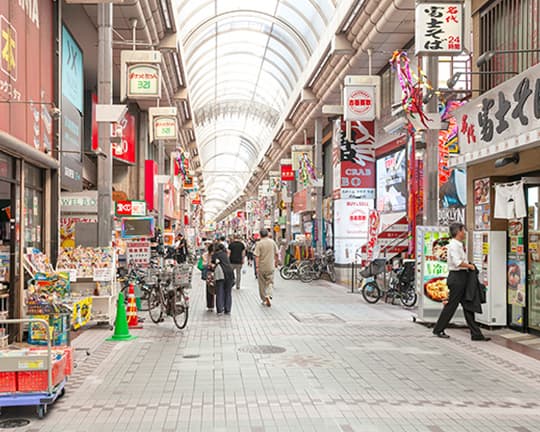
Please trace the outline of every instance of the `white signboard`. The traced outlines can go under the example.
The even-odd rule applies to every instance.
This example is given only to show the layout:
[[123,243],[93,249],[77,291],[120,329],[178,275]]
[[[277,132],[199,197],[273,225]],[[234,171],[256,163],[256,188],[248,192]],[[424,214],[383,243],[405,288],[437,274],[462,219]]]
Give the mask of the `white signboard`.
[[112,280],[113,278],[113,269],[111,268],[94,268],[93,271],[93,281],[100,282],[108,282]]
[[344,86],[344,98],[343,117],[345,121],[373,121],[376,117],[376,87],[372,85],[364,85],[360,86]]
[[155,117],[153,120],[154,135],[153,136],[155,140],[177,140],[177,122],[176,117],[170,116],[164,116],[162,117]]
[[98,203],[98,195],[97,191],[83,191],[85,192],[69,193],[61,193],[60,200],[60,208],[62,213],[79,213],[90,214],[97,213]]
[[455,111],[455,116],[458,122],[460,155],[450,160],[451,165],[465,163],[490,157],[496,154],[532,144],[540,140],[540,64],[530,68],[521,74],[492,89]]
[[368,235],[368,230],[369,210],[373,208],[374,204],[373,200],[353,200],[342,199],[334,201],[334,215],[335,237],[340,238],[363,238],[367,239]]
[[464,50],[464,21],[463,6],[462,2],[418,2],[416,6],[415,39],[416,54],[449,55],[458,55]]
[[128,263],[132,263],[136,265],[140,265],[145,266],[149,264],[151,255],[151,246],[150,242],[146,241],[130,241],[126,243],[127,249],[127,259]]
[[127,94],[128,98],[142,99],[145,98],[159,98],[161,95],[161,73],[159,65],[147,64],[135,64],[127,67],[127,79],[128,83],[127,90]]
[[368,237],[362,238],[340,238],[334,237],[334,246],[336,262],[338,264],[349,264],[355,261],[355,255],[356,251],[366,244],[368,240]]

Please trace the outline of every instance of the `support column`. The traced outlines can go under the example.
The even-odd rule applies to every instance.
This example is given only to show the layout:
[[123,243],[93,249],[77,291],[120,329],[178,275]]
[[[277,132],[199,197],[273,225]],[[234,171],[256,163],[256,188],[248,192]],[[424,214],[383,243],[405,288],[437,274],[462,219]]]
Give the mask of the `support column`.
[[[164,184],[160,181],[158,184],[158,225],[161,230],[164,230]],[[166,173],[164,168],[165,164],[165,152],[164,143],[161,139],[158,142],[158,172],[160,176]]]
[[[315,168],[317,179],[321,179],[323,175],[323,166],[322,143],[322,136],[323,132],[322,121],[319,117],[314,120],[314,124],[315,132],[314,130],[315,156]],[[320,255],[323,251],[323,214],[322,210],[323,190],[323,186],[319,187],[316,187],[316,212],[317,234],[316,250]]]
[[[109,246],[112,241],[112,218],[111,214],[112,206],[112,159],[110,139],[110,123],[98,123],[98,143],[103,154],[98,157],[98,246]],[[113,16],[113,3],[101,3],[97,5],[98,18],[98,104],[112,104],[112,84],[113,62],[112,30]]]
[[[424,181],[423,188],[424,196],[423,225],[438,225],[438,141],[439,131],[435,129],[425,131],[426,149],[424,155]],[[436,87],[438,82],[438,56],[427,57],[426,73],[431,83]],[[436,95],[433,96],[426,106],[426,113],[434,113],[438,112],[438,99]]]

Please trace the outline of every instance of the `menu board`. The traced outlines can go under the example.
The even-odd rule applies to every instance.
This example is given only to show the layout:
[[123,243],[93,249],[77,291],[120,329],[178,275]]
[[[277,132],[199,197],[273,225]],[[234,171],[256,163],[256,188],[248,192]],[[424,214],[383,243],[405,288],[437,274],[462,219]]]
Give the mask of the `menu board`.
[[508,304],[525,307],[526,303],[525,291],[526,287],[526,259],[524,243],[524,219],[514,219],[508,221],[508,244],[507,267],[507,292]]

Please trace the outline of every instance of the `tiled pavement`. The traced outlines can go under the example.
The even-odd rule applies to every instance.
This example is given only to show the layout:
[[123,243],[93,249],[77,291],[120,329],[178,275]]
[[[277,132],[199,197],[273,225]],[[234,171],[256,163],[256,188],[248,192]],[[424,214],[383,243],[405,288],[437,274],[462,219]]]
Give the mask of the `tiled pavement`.
[[89,330],[76,339],[74,345],[90,347],[91,356],[77,350],[78,366],[64,398],[51,408],[46,418],[40,421],[28,410],[7,411],[6,416],[23,416],[33,421],[23,431],[118,432],[235,431],[258,432],[290,431],[387,432],[443,432],[464,431],[487,432],[540,432],[540,362],[494,343],[472,342],[462,330],[450,330],[451,340],[433,338],[429,329],[412,322],[409,312],[392,305],[366,305],[359,295],[346,293],[346,288],[324,282],[307,283],[282,281],[278,276],[272,309],[259,305],[255,281],[249,272],[241,290],[233,290],[233,316],[218,316],[205,311],[202,284],[197,280],[192,293],[191,317],[186,330],[176,331],[170,318],[158,326],[146,321],[144,330],[133,331],[140,337],[135,341],[119,343],[102,342],[108,332],[103,330]]

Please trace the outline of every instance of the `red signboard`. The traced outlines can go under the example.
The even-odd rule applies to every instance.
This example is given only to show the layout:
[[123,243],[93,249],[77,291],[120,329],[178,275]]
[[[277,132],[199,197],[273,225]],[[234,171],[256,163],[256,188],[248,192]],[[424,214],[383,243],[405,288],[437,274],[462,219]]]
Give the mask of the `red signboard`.
[[156,176],[158,171],[158,167],[157,163],[153,160],[145,160],[145,200],[147,204],[147,210],[151,211],[157,208],[157,197]]
[[[112,143],[112,156],[117,160],[121,160],[133,164],[136,162],[136,121],[135,116],[129,113],[126,113],[123,119],[118,123],[114,123],[113,128],[121,142]],[[96,120],[96,112],[97,96],[94,92],[92,95],[92,134],[91,147],[92,151],[97,152],[99,148],[98,135],[98,124]]]
[[53,0],[27,1],[4,0],[0,2],[0,100],[12,103],[0,103],[0,130],[5,131],[41,151],[52,151],[53,120],[50,113],[53,100],[53,64],[55,51],[53,29]]
[[119,143],[112,143],[112,154],[114,158],[130,163],[134,164],[136,160],[135,156],[136,152],[135,145],[136,147],[136,125],[135,118],[131,113],[126,113],[124,117],[117,125],[121,132],[121,139]]
[[283,164],[285,165],[281,165],[281,180],[284,181],[294,181],[295,177],[294,171],[292,165],[293,164]]

